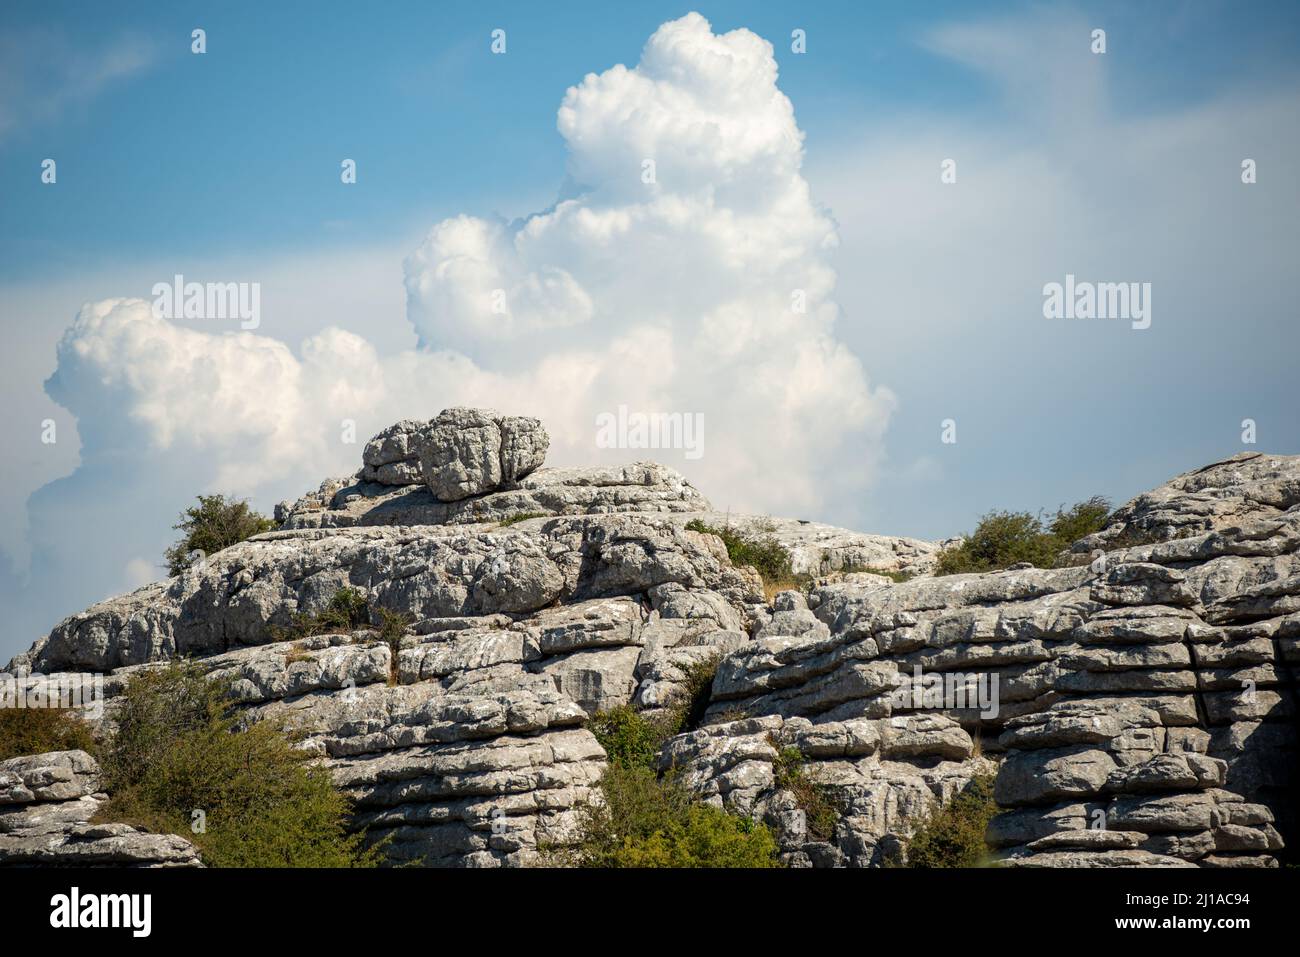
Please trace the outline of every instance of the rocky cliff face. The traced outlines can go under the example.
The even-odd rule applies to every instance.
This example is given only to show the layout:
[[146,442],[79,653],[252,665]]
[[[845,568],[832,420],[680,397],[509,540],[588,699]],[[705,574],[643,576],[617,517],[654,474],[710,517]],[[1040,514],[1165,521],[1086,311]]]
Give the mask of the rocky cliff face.
[[[248,716],[290,720],[356,803],[359,825],[387,837],[394,858],[454,867],[532,864],[539,844],[567,841],[606,761],[585,719],[617,703],[655,709],[681,696],[693,665],[719,662],[702,724],[670,741],[662,753],[706,799],[769,821],[793,865],[877,865],[896,852],[924,816],[979,774],[994,773],[1000,813],[988,835],[1010,863],[1026,866],[1268,866],[1295,831],[1296,669],[1300,655],[1300,458],[1246,454],[1178,478],[1124,506],[1107,529],[1075,545],[1066,567],[931,578],[938,544],[862,534],[786,519],[765,526],[789,551],[796,570],[825,578],[768,602],[756,572],[732,566],[720,539],[685,527],[692,518],[746,528],[755,517],[720,515],[678,472],[652,463],[597,469],[543,469],[547,436],[535,419],[453,409],[428,422],[402,421],[368,443],[360,472],[277,509],[281,529],[217,553],[181,575],[94,606],[66,620],[9,666],[41,674],[104,672],[110,697],[134,671],[182,654],[230,678]],[[71,769],[67,794],[23,785],[33,772],[0,764],[0,863],[72,860],[88,842],[119,839],[90,827],[95,773],[79,758],[45,754],[36,765]],[[400,641],[384,643],[368,630],[277,642],[275,626],[323,608],[343,585],[365,593],[371,609],[405,613],[411,623]],[[817,833],[776,771],[780,750],[798,748],[811,776],[831,789],[840,812],[832,833]],[[138,862],[191,862],[168,842],[141,850]],[[907,582],[842,569],[861,566],[918,575]],[[32,813],[52,800],[58,813]]]

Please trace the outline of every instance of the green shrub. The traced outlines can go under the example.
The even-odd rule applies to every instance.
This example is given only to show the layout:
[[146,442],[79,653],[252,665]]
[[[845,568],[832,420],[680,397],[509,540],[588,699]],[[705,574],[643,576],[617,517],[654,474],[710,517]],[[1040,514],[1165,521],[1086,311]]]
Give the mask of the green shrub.
[[647,717],[629,705],[621,705],[592,715],[588,727],[607,754],[610,764],[622,768],[640,768],[653,771],[657,767],[658,752],[664,741],[675,733],[675,721],[672,713],[654,718]]
[[1049,523],[1048,530],[1060,544],[1060,548],[1067,548],[1078,540],[1104,528],[1111,513],[1111,506],[1108,500],[1100,496],[1094,496],[1084,501],[1077,503],[1068,510],[1059,509]]
[[673,774],[660,779],[644,767],[608,767],[600,783],[603,801],[583,807],[581,838],[574,856],[580,866],[630,868],[671,867],[761,868],[778,867],[776,842],[767,826],[696,801]]
[[1068,509],[1058,509],[1045,528],[1042,518],[1029,513],[994,510],[982,516],[975,530],[958,545],[943,549],[939,554],[936,575],[991,571],[1026,562],[1036,567],[1054,567],[1059,554],[1076,540],[1103,528],[1110,513],[1109,503],[1103,498],[1093,497]]
[[602,800],[583,807],[578,845],[561,855],[563,862],[598,867],[776,867],[777,844],[767,827],[700,802],[680,783],[675,769],[662,776],[656,774],[661,748],[667,739],[693,727],[705,710],[718,659],[709,657],[686,668],[685,693],[679,702],[650,717],[627,704],[594,714],[587,724],[610,760],[600,784]]
[[106,789],[115,794],[130,790],[164,759],[167,752],[180,738],[226,720],[229,709],[227,683],[208,679],[195,664],[184,662],[173,662],[164,667],[145,670],[134,675],[120,696],[115,716],[116,730],[103,750],[102,765]]
[[[798,807],[804,811],[806,827],[809,836],[818,841],[829,841],[841,814],[830,788],[813,780],[807,771],[803,754],[795,747],[779,748],[773,767],[776,786],[780,789],[790,791],[794,796]],[[775,747],[776,741],[769,739]]]
[[185,510],[174,528],[183,532],[181,540],[166,550],[165,555],[169,575],[176,576],[189,567],[191,553],[197,550],[209,555],[276,527],[273,521],[251,509],[246,502],[222,495],[197,496],[199,505]]
[[736,566],[753,566],[765,582],[772,583],[794,582],[794,578],[789,555],[769,530],[760,525],[756,534],[749,534],[726,527],[720,528],[696,519],[688,522],[684,528],[692,531],[715,535],[723,541],[732,564]]
[[289,626],[271,626],[272,637],[277,641],[288,641],[316,635],[351,631],[369,625],[369,608],[365,595],[357,590],[346,586],[336,590],[325,609],[313,614],[300,612],[293,614]]
[[[98,813],[97,820],[134,823],[152,830],[177,833],[196,843],[206,864],[222,867],[340,867],[377,865],[378,848],[362,849],[363,835],[346,833],[349,806],[324,769],[312,764],[310,755],[296,747],[292,737],[270,723],[255,723],[241,730],[227,701],[227,684],[208,680],[195,665],[175,663],[134,676],[123,692],[117,714],[118,731],[104,752],[104,770],[112,798]],[[202,811],[203,829],[194,830],[195,812]]]
[[984,838],[990,820],[999,811],[993,796],[994,774],[977,776],[947,804],[933,811],[911,837],[905,850],[906,866],[914,868],[967,868],[989,866],[992,861],[991,851]]
[[720,658],[712,657],[693,663],[685,669],[685,687],[682,699],[651,716],[639,711],[630,705],[622,705],[594,714],[588,722],[588,727],[604,749],[611,764],[626,768],[638,767],[653,770],[657,767],[659,751],[667,739],[697,727],[709,703],[712,683]]
[[0,760],[55,751],[80,750],[95,753],[96,746],[90,726],[71,709],[2,707],[0,711]]

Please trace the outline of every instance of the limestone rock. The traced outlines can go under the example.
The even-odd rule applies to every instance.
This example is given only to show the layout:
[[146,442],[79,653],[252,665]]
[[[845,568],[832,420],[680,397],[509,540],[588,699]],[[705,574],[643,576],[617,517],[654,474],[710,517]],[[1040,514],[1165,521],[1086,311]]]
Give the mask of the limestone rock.
[[454,502],[514,484],[542,465],[550,440],[537,419],[517,416],[502,417],[488,410],[453,408],[442,412],[423,430],[413,436],[423,478],[436,499],[443,502]]
[[391,486],[401,486],[419,484],[422,479],[416,440],[420,432],[428,428],[429,423],[413,420],[403,420],[377,433],[363,449],[363,467],[358,476],[364,481]]
[[[546,846],[571,841],[607,761],[586,723],[593,712],[627,704],[655,715],[705,696],[700,722],[666,742],[660,756],[702,800],[768,823],[789,866],[876,866],[905,857],[910,835],[936,808],[987,775],[1000,808],[986,837],[1012,867],[1268,867],[1299,828],[1295,673],[1300,661],[1300,458],[1246,454],[1179,477],[1121,508],[1108,528],[1075,544],[1064,567],[932,577],[939,543],[863,534],[802,521],[717,513],[677,471],[652,463],[596,468],[543,468],[547,439],[537,420],[452,408],[431,422],[401,421],[370,440],[357,477],[331,480],[281,511],[283,528],[211,555],[205,566],[99,604],[61,623],[10,666],[45,673],[34,681],[103,679],[110,726],[117,695],[134,674],[180,654],[232,682],[242,721],[283,721],[356,804],[353,826],[385,840],[393,862],[480,868],[547,863]],[[98,767],[77,751],[0,762],[0,863],[195,864],[189,842],[88,822],[102,802]],[[719,537],[685,528],[693,520],[774,539],[812,583],[767,597],[755,570],[733,566]],[[276,629],[324,608],[345,585],[365,597],[371,621],[338,633],[288,640]],[[834,812],[811,815],[805,806],[810,782]],[[383,610],[405,616],[406,627],[379,634]]]
[[105,798],[98,790],[101,769],[91,756],[80,750],[45,753],[0,761],[0,866],[109,866],[130,867],[201,866],[198,853],[192,843],[176,835],[147,833],[131,825],[119,823],[89,824]]

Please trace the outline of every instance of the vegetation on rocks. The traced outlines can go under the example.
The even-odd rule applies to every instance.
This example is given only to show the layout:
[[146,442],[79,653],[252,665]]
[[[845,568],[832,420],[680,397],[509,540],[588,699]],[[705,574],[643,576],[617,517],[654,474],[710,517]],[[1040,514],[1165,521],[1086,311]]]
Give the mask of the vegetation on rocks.
[[365,595],[353,588],[344,587],[335,591],[325,609],[316,613],[294,613],[288,626],[272,626],[272,637],[280,642],[316,635],[349,631],[369,625],[369,608]]
[[210,867],[341,867],[376,866],[379,850],[362,848],[363,835],[346,833],[349,805],[324,770],[311,764],[311,756],[296,747],[293,737],[267,721],[241,728],[229,703],[226,683],[210,680],[193,664],[174,663],[133,677],[122,694],[116,718],[118,730],[104,750],[102,765],[111,799],[99,812],[97,820],[129,822],[153,831],[175,833],[193,841]]
[[709,702],[711,685],[718,665],[718,658],[708,658],[686,668],[683,693],[675,703],[653,714],[647,714],[629,705],[622,705],[596,713],[588,722],[588,726],[606,753],[611,764],[627,768],[636,767],[654,770],[657,766],[658,754],[665,741],[697,726]]
[[658,775],[659,753],[664,741],[690,728],[706,703],[717,662],[708,659],[687,670],[686,693],[679,705],[648,716],[627,704],[595,714],[587,725],[607,753],[609,763],[600,782],[601,798],[581,809],[579,842],[571,854],[571,863],[595,867],[684,867],[745,868],[778,866],[776,839],[765,825],[699,801],[683,783],[674,768]]
[[991,819],[999,811],[993,797],[994,774],[975,776],[966,787],[949,802],[933,811],[913,834],[907,844],[905,852],[905,866],[913,868],[967,868],[989,866],[993,863],[992,853],[985,841],[985,833]]
[[183,532],[182,539],[166,550],[165,555],[169,575],[176,576],[191,565],[191,555],[197,551],[207,556],[276,527],[275,522],[250,508],[247,502],[218,494],[197,497],[199,504],[188,508],[182,512],[179,523],[172,527]]
[[798,806],[804,812],[807,834],[815,840],[822,841],[830,840],[840,814],[831,789],[815,781],[805,768],[805,758],[798,748],[792,747],[779,748],[774,764],[776,788],[792,792]]
[[675,733],[675,715],[669,713],[657,716],[647,716],[627,704],[593,714],[587,725],[605,751],[611,765],[626,768],[640,768],[652,771],[656,768],[659,751],[663,743]]
[[589,804],[583,810],[581,825],[582,838],[576,853],[576,863],[583,866],[629,868],[692,867],[727,868],[766,868],[778,866],[776,840],[765,825],[698,801],[672,772],[661,778],[643,767],[621,767],[612,763],[601,780],[602,801]]
[[1095,496],[1068,509],[1061,508],[1045,522],[1043,516],[1024,512],[994,510],[984,515],[973,532],[957,545],[943,549],[938,556],[936,575],[994,571],[1024,562],[1043,569],[1057,564],[1058,555],[1077,540],[1104,527],[1111,510],[1107,499]]
[[46,708],[24,708],[0,707],[0,760],[26,755],[57,751],[82,750],[94,754],[96,747],[91,728],[70,709]]
[[794,577],[788,553],[771,532],[759,525],[756,533],[748,533],[728,527],[717,527],[696,519],[688,522],[684,528],[696,532],[715,535],[722,540],[733,566],[754,566],[765,583],[783,583],[792,581]]

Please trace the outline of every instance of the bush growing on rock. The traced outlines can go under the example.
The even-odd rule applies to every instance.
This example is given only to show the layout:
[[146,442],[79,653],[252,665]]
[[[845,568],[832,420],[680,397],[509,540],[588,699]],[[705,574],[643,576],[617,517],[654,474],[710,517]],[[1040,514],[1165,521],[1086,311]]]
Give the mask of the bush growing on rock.
[[287,627],[271,626],[272,636],[277,641],[290,640],[317,635],[349,631],[369,625],[369,607],[365,596],[357,590],[344,586],[335,592],[324,610],[313,614],[299,612],[293,615]]
[[1061,544],[1062,549],[1068,547],[1079,539],[1098,531],[1104,528],[1112,511],[1111,504],[1105,497],[1094,496],[1084,501],[1077,503],[1068,510],[1058,509],[1049,526],[1049,531]]
[[728,527],[712,526],[695,518],[684,525],[687,530],[718,536],[722,541],[734,566],[752,566],[757,570],[765,583],[788,583],[794,580],[790,557],[781,544],[770,531],[765,532],[760,526],[756,534],[747,533]]
[[1075,541],[1104,527],[1110,512],[1110,505],[1104,498],[1094,497],[1068,508],[1059,508],[1045,527],[1042,517],[1030,513],[994,510],[982,516],[975,530],[958,545],[943,549],[939,555],[935,575],[943,575],[1004,569],[1016,564],[1025,563],[1042,568],[1055,566],[1059,553]]
[[189,566],[191,554],[196,551],[209,555],[276,527],[274,521],[251,509],[246,502],[218,494],[197,497],[199,504],[186,509],[180,516],[180,522],[172,527],[183,532],[181,540],[166,550],[165,555],[169,576],[178,575]]
[[663,742],[689,728],[704,709],[718,659],[705,659],[687,670],[683,701],[650,717],[627,704],[594,714],[587,725],[605,751],[609,762],[600,782],[601,799],[583,808],[579,842],[569,861],[584,867],[776,867],[777,841],[766,826],[702,803],[681,783],[675,771],[656,775]]
[[697,867],[724,868],[766,868],[779,866],[776,841],[767,826],[695,800],[673,773],[659,779],[647,768],[610,766],[601,780],[602,801],[585,806],[576,861],[580,866],[626,868]]
[[717,670],[719,658],[711,657],[697,662],[686,668],[682,697],[674,704],[653,715],[648,715],[629,705],[622,705],[594,714],[587,725],[604,750],[610,763],[619,767],[656,769],[660,748],[670,737],[695,729],[709,704],[711,686]]
[[165,668],[136,675],[124,690],[117,715],[118,730],[105,750],[103,768],[112,799],[96,816],[102,821],[124,821],[156,831],[176,833],[193,841],[210,867],[337,867],[376,866],[378,848],[362,849],[363,834],[347,834],[348,801],[289,735],[267,722],[241,728],[228,702],[226,683],[208,680],[194,665],[174,663]]
[[665,740],[675,734],[675,722],[671,714],[656,718],[647,717],[627,704],[593,714],[588,726],[605,752],[611,766],[652,770],[656,767],[659,750]]
[[71,710],[54,708],[22,708],[0,707],[0,760],[21,756],[68,750],[82,750],[94,754],[96,747],[91,728]]
[[809,836],[818,841],[827,841],[831,839],[840,814],[831,789],[813,780],[806,770],[804,755],[795,747],[779,748],[773,765],[776,787],[792,792],[798,806],[804,812],[806,828]]
[[966,788],[945,805],[935,810],[912,835],[905,849],[905,866],[913,868],[967,868],[989,866],[992,862],[991,851],[985,841],[985,834],[990,821],[999,810],[993,798],[994,775],[980,775],[972,779]]

